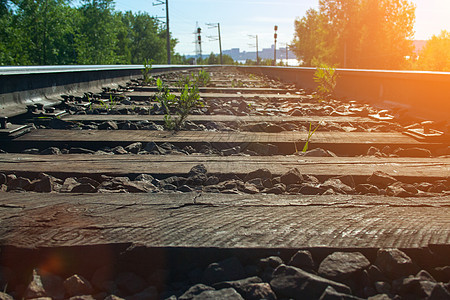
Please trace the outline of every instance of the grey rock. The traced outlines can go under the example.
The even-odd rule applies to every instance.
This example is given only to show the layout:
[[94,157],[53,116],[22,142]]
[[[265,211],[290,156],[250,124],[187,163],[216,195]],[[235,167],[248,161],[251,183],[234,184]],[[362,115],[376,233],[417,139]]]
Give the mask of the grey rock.
[[383,189],[392,184],[396,182],[397,180],[389,175],[383,172],[379,171],[375,171],[367,180],[368,183],[376,186]]
[[239,300],[243,300],[242,296],[235,290],[231,288],[225,288],[227,289],[209,291],[205,291],[198,295],[193,298],[195,300],[209,300],[222,299]]
[[338,193],[345,194],[353,194],[354,192],[354,190],[349,186],[343,183],[340,179],[336,178],[331,178],[327,180],[322,184],[321,183],[321,188],[326,189],[331,189],[336,192]]
[[233,155],[238,154],[241,152],[241,147],[239,146],[235,146],[237,147],[234,147],[227,149],[221,151],[222,155],[225,156],[229,156]]
[[8,294],[4,293],[5,292],[0,292],[0,300],[14,300],[14,298]]
[[245,183],[251,184],[258,188],[258,190],[260,190],[264,189],[263,180],[260,178],[256,178],[249,180]]
[[245,287],[249,285],[249,284],[262,283],[262,279],[256,276],[253,277],[251,277],[239,280],[233,281],[226,281],[217,283],[213,285],[214,289],[218,290],[220,289],[229,288],[233,288],[238,292],[243,295]]
[[204,272],[202,279],[202,282],[209,284],[213,284],[218,282],[227,281],[232,281],[242,279],[245,277],[245,271],[239,260],[235,257],[231,257],[231,258],[221,261],[217,263],[213,263],[208,266]]
[[73,296],[68,299],[70,300],[96,300],[96,298],[94,296],[90,295],[76,295],[78,296]]
[[356,193],[361,194],[373,194],[378,195],[380,194],[380,190],[377,186],[370,184],[358,184],[355,189]]
[[84,183],[82,184],[78,184],[73,187],[69,192],[72,193],[95,193],[97,190],[94,186],[88,183]]
[[277,154],[278,152],[278,148],[276,145],[270,144],[255,143],[251,143],[247,148],[249,150],[257,153],[260,155],[268,156]]
[[99,182],[91,178],[87,177],[80,177],[82,178],[78,178],[77,181],[82,184],[88,183],[95,187],[97,187],[101,184]]
[[69,154],[94,154],[95,152],[95,151],[83,148],[75,147],[73,147],[69,149]]
[[274,186],[270,188],[266,188],[266,189],[262,191],[263,193],[274,194],[283,194],[285,192],[286,188],[286,186],[285,185],[281,183],[278,183],[274,185]]
[[277,299],[276,295],[271,288],[270,284],[266,283],[254,283],[246,285],[242,288],[242,292],[239,293],[246,299],[249,300],[257,300],[261,299],[270,300],[275,300]]
[[253,179],[259,178],[263,180],[266,179],[271,179],[272,177],[271,171],[265,168],[263,168],[251,172],[247,174],[244,180],[248,182],[249,181]]
[[144,290],[146,283],[144,279],[134,273],[128,272],[124,272],[118,274],[115,280],[115,284],[116,283],[118,288],[128,294],[135,294],[140,292]]
[[105,298],[103,299],[106,300],[126,300],[123,298],[119,297],[115,295],[110,295]]
[[39,178],[34,184],[34,190],[35,192],[46,193],[52,192],[60,189],[60,183],[59,185],[60,180],[52,176],[48,175],[44,173],[40,173],[38,176]]
[[45,149],[39,153],[42,155],[59,155],[61,154],[61,150],[59,148],[55,147],[50,147],[46,149]]
[[273,290],[274,290],[278,297],[283,297],[295,299],[318,299],[324,292],[327,288],[329,286],[333,287],[336,291],[347,294],[351,294],[351,291],[349,287],[343,284],[329,280],[313,274],[309,273],[297,268],[284,265],[280,265],[273,273],[273,279],[269,282]]
[[381,153],[379,149],[375,147],[372,146],[368,149],[367,154],[369,156],[381,156]]
[[250,194],[255,194],[259,193],[259,190],[257,186],[253,184],[247,183],[245,183],[243,187],[243,188],[240,189],[242,192]]
[[415,278],[417,278],[421,280],[429,281],[433,282],[437,282],[433,277],[431,274],[424,270],[420,270],[416,275]]
[[320,300],[356,300],[360,299],[362,300],[363,299],[352,295],[338,292],[333,288],[334,287],[328,286],[323,293],[319,299]]
[[204,183],[205,186],[211,185],[215,185],[219,183],[220,181],[218,177],[214,175],[212,176],[208,176],[207,180]]
[[286,185],[293,184],[301,183],[303,181],[303,177],[299,170],[297,168],[293,168],[291,169],[281,176],[281,182]]
[[268,125],[265,129],[265,132],[272,133],[279,133],[285,131],[285,128],[276,124],[272,124]]
[[333,152],[319,148],[314,148],[316,149],[312,149],[305,152],[301,152],[297,153],[298,155],[308,157],[336,157],[336,156]]
[[306,250],[299,250],[292,256],[288,264],[288,265],[296,267],[301,269],[307,271],[313,270],[315,268],[315,264],[313,260],[312,256],[310,252]]
[[197,284],[191,287],[178,298],[180,300],[188,300],[192,299],[196,296],[200,294],[205,291],[214,291],[215,289],[209,286],[202,284]]
[[7,182],[7,177],[4,173],[0,173],[0,185],[2,184],[6,184]]
[[433,289],[430,294],[428,300],[449,300],[450,298],[450,291],[441,283],[437,283],[433,288]]
[[393,281],[393,290],[398,294],[406,298],[407,298],[413,295],[417,296],[420,298],[428,298],[431,294],[433,290],[437,283],[410,276],[410,277],[400,279]]
[[183,192],[191,192],[195,190],[187,185],[183,185],[179,187],[178,190],[178,191]]
[[344,282],[351,277],[360,276],[362,271],[370,266],[370,262],[368,260],[364,255],[359,252],[334,252],[326,257],[321,263],[318,270],[319,275],[330,279],[335,281]]
[[393,279],[418,273],[419,269],[405,253],[397,249],[379,249],[377,253],[375,264],[382,272],[388,276]]
[[158,150],[156,149],[160,147],[154,142],[150,142],[145,145],[144,150],[148,152],[151,152],[155,150]]
[[390,155],[392,152],[392,148],[389,146],[384,146],[381,151],[381,153],[383,153],[385,155]]
[[375,289],[379,294],[390,294],[391,292],[391,285],[387,282],[381,281],[379,281],[374,283]]
[[388,196],[401,197],[409,197],[413,195],[413,194],[408,192],[403,188],[401,184],[397,183],[394,183],[386,188],[386,193]]
[[386,294],[377,294],[379,295],[372,296],[367,299],[369,300],[392,300],[392,298]]
[[352,188],[353,189],[355,189],[356,185],[354,179],[352,175],[345,175],[341,176],[334,177],[331,179],[337,179],[341,181],[344,184]]
[[158,293],[156,287],[151,286],[142,291],[131,296],[124,298],[127,300],[157,300],[158,298]]
[[297,109],[295,109],[290,112],[290,116],[303,116],[304,114],[301,110]]
[[128,154],[128,152],[125,148],[121,146],[118,146],[114,148],[113,147],[112,152],[115,154],[120,155],[124,155]]
[[419,148],[410,148],[404,149],[400,148],[396,150],[395,149],[394,154],[399,156],[402,157],[430,157],[432,156],[431,152],[427,149]]
[[24,293],[24,298],[29,299],[43,297],[49,297],[58,300],[64,298],[65,291],[64,289],[63,280],[59,277],[48,273],[44,274],[38,269],[34,269],[33,272],[31,281],[28,285]]
[[99,125],[98,128],[100,130],[117,130],[119,129],[117,123],[114,121],[106,121]]
[[73,275],[65,280],[63,284],[67,295],[71,296],[69,297],[85,295],[89,295],[93,293],[93,288],[89,281],[84,278],[81,276],[77,275]]
[[142,147],[142,143],[140,142],[135,142],[137,143],[133,143],[125,147],[125,150],[130,153],[137,154],[141,151]]
[[206,174],[207,174],[207,170],[205,166],[202,164],[200,164],[193,167],[192,167],[188,174],[188,179],[186,180],[186,184],[195,186],[202,185],[206,182],[208,178]]
[[36,148],[29,148],[31,149],[26,149],[23,151],[21,152],[24,154],[39,154],[40,150]]
[[314,195],[323,194],[326,190],[321,187],[314,184],[306,183],[305,184],[304,183],[299,191],[299,193],[306,195]]
[[73,177],[70,177],[65,179],[63,184],[60,190],[61,193],[67,193],[71,192],[74,187],[80,184],[77,180],[77,179]]
[[166,183],[164,183],[160,185],[160,187],[162,190],[171,191],[175,191],[179,188],[178,187],[172,184]]
[[53,129],[69,129],[77,126],[74,122],[66,121],[56,118],[52,118],[49,123],[49,127]]
[[10,180],[9,179],[7,185],[8,187],[8,191],[20,189],[18,190],[28,190],[31,184],[31,183],[30,179],[22,177],[20,177]]

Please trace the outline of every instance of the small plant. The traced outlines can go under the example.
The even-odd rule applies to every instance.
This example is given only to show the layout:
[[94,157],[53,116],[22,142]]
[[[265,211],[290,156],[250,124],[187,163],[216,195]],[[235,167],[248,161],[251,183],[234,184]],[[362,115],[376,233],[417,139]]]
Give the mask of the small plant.
[[315,96],[319,101],[323,101],[329,99],[333,93],[336,85],[337,77],[336,68],[332,67],[325,64],[320,64],[317,68],[314,74],[313,79],[318,85],[316,88],[316,92]]
[[[192,111],[196,107],[204,105],[200,98],[199,89],[194,83],[189,80],[181,89],[179,98],[170,92],[169,88],[164,84],[160,78],[157,78],[157,84],[158,92],[156,96],[157,101],[162,105],[165,114],[164,119],[166,129],[178,131],[182,128],[187,117]],[[171,116],[171,110],[175,111],[176,117]]]
[[154,78],[150,75],[151,73],[153,60],[144,59],[144,69],[142,70],[143,78],[144,83],[149,84],[153,82],[154,80]]
[[197,76],[196,76],[195,80],[198,86],[206,86],[210,83],[211,77],[210,79],[210,74],[204,70],[200,70],[202,71],[199,71]]
[[233,79],[231,83],[231,84],[233,88],[236,87],[243,87],[244,83],[240,80]]
[[[319,127],[320,125],[320,123],[316,126],[314,130],[312,130],[312,125],[313,124],[309,123],[309,129],[307,138],[304,146],[302,150],[302,153],[304,153],[309,150],[308,149],[310,140],[313,135]],[[296,143],[294,142],[295,149],[295,153],[298,153],[298,151]]]

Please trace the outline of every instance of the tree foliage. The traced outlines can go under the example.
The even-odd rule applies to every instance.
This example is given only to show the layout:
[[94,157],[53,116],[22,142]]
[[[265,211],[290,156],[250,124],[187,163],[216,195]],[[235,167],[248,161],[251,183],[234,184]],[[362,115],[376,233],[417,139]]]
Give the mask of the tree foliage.
[[[145,13],[119,12],[114,9],[114,0],[81,0],[76,2],[76,6],[69,0],[0,0],[0,65],[45,65],[68,64],[142,64],[145,59],[152,59],[156,63],[166,63],[167,59],[165,26],[158,23],[157,19]],[[173,53],[173,63],[185,63],[185,58]],[[172,38],[171,47],[172,53],[178,40]]]
[[450,32],[443,30],[438,36],[434,35],[427,43],[420,53],[415,66],[415,69],[421,70],[436,71],[443,71],[450,72]]
[[303,60],[304,64],[310,66],[315,66],[321,63],[342,67],[357,68],[369,68],[392,69],[405,67],[406,62],[405,57],[411,55],[413,51],[412,39],[414,34],[413,27],[415,19],[415,6],[406,0],[319,0],[319,11],[309,9],[304,17],[295,21],[295,36],[292,47],[298,58]]

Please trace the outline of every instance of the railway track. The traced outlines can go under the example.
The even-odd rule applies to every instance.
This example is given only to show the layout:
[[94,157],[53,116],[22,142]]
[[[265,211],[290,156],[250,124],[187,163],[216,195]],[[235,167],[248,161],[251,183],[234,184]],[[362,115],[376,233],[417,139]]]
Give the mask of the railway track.
[[[29,105],[27,113],[9,117],[12,124],[1,130],[0,163],[1,257],[0,284],[10,283],[5,291],[16,297],[35,298],[47,296],[57,299],[73,296],[70,289],[52,295],[49,285],[38,291],[18,274],[30,274],[30,268],[38,267],[33,278],[44,282],[48,272],[64,278],[77,273],[89,279],[79,286],[92,286],[83,292],[98,300],[114,295],[128,299],[153,299],[171,297],[189,299],[195,297],[265,299],[287,298],[312,299],[341,293],[358,297],[416,297],[425,299],[450,296],[448,281],[450,234],[450,164],[449,139],[445,122],[417,123],[401,111],[384,111],[364,101],[335,100],[317,101],[309,91],[259,74],[247,74],[231,68],[212,68],[210,83],[198,89],[205,105],[194,110],[181,131],[169,131],[164,128],[164,110],[156,99],[158,88],[134,79],[118,88],[75,95],[65,94],[59,103],[46,107]],[[192,71],[174,71],[157,74],[177,97],[180,93],[174,82],[189,75]],[[308,140],[308,131],[316,130]]]

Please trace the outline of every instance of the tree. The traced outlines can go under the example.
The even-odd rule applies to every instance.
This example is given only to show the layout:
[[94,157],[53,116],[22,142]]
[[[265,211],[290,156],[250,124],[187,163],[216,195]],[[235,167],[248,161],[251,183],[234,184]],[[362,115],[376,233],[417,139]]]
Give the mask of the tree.
[[326,19],[314,9],[310,9],[306,12],[306,16],[300,19],[296,19],[295,24],[296,38],[290,47],[296,53],[299,60],[302,60],[304,65],[311,66],[315,65],[315,61],[319,61],[328,62],[330,59],[330,48],[325,46],[325,25]]
[[319,0],[319,12],[312,9],[308,10],[306,16],[301,19],[297,19],[295,23],[295,36],[292,47],[298,58],[303,60],[306,65],[312,66],[321,63],[343,67],[358,68],[376,68],[391,69],[404,67],[406,62],[405,57],[411,55],[413,51],[412,41],[413,33],[413,25],[415,18],[415,7],[406,0]]
[[10,13],[8,17],[9,21],[3,29],[8,35],[6,43],[10,53],[12,49],[15,52],[6,59],[11,64],[30,64],[34,65],[39,64],[43,65],[50,64],[62,64],[71,63],[73,56],[70,52],[71,28],[71,21],[72,11],[67,0],[45,0],[41,1],[25,0],[15,1],[14,13]]
[[418,60],[417,60],[415,68],[420,70],[437,71],[445,71],[450,72],[450,32],[448,31],[442,30],[438,36],[434,35],[430,40],[428,40],[425,46],[419,54]]
[[[157,20],[146,13],[118,12],[114,11],[114,0],[77,0],[77,7],[70,6],[72,0],[0,0],[0,65],[39,65],[72,64],[142,64],[145,59],[151,59],[156,63],[163,63],[167,62],[166,41],[166,30]],[[177,63],[185,63],[186,59],[175,53],[174,49],[177,39],[171,39],[172,57]]]
[[80,14],[77,19],[76,25],[75,46],[77,54],[77,62],[81,64],[116,64],[120,62],[116,54],[118,40],[117,37],[117,29],[113,15],[113,0],[82,0],[83,5],[79,9]]

